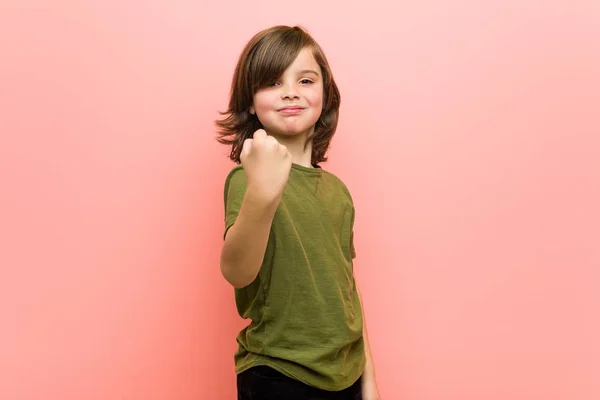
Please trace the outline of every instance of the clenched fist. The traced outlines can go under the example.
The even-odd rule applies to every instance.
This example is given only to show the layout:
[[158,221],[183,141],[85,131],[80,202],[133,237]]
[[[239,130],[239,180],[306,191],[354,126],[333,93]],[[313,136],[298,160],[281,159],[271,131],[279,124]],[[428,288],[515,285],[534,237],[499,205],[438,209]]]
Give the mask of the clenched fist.
[[240,159],[244,169],[247,181],[247,189],[264,201],[269,203],[274,202],[278,202],[281,197],[289,176],[292,163],[292,157],[286,147],[278,142],[274,137],[268,135],[263,129],[259,129],[254,134],[252,139],[246,139],[243,144]]

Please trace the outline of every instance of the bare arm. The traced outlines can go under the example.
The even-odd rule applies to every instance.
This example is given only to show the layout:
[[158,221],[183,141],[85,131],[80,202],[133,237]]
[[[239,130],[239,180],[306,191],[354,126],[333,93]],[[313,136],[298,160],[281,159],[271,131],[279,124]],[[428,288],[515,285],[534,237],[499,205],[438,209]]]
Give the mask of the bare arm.
[[363,387],[363,397],[365,400],[376,399],[380,399],[375,374],[375,370],[368,337],[366,319],[364,315],[364,304],[359,290],[359,297],[361,301],[361,306],[363,310],[363,334],[365,350],[366,364],[362,379]]
[[363,334],[365,349],[366,363],[364,375],[367,380],[376,378],[375,377],[374,365],[371,353],[370,345],[368,339],[366,319],[364,315],[364,307],[362,297],[359,290],[359,296],[361,299],[361,305],[363,309]]
[[274,137],[267,135],[266,131],[260,129],[253,133],[253,139],[248,138],[244,142],[240,158],[247,181],[247,187],[235,222],[228,230],[222,250],[220,263],[221,271],[226,280],[236,288],[242,288],[253,282],[260,270],[264,258],[273,219],[289,176],[292,163],[292,156],[284,145],[280,145]]
[[222,274],[229,283],[236,288],[242,288],[252,283],[258,274],[263,261],[273,218],[279,202],[270,202],[266,201],[249,187],[244,196],[236,221],[227,232],[221,254],[220,266]]

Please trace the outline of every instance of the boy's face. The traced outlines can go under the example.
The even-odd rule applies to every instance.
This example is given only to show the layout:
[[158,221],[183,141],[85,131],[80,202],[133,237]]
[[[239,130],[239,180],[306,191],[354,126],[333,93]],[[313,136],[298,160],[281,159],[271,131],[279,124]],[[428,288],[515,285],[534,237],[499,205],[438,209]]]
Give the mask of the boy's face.
[[259,120],[267,132],[272,135],[293,136],[304,134],[307,136],[313,133],[315,125],[321,114],[323,106],[323,81],[322,72],[310,49],[304,48],[299,54],[293,63],[286,69],[281,77],[270,86],[259,90],[254,96],[250,112],[257,115]]

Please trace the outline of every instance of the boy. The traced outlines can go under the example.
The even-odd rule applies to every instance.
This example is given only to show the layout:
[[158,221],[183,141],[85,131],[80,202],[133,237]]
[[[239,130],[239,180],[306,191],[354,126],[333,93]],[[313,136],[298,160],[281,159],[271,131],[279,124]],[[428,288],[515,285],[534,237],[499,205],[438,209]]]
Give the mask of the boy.
[[242,52],[235,71],[228,110],[224,119],[217,122],[221,143],[232,145],[230,158],[238,164],[227,176],[224,192],[226,216],[225,234],[220,266],[224,277],[235,289],[236,303],[239,315],[252,321],[238,336],[238,350],[235,355],[239,399],[379,399],[372,360],[364,326],[360,297],[353,275],[354,244],[353,240],[354,208],[350,193],[342,181],[320,167],[337,126],[340,97],[324,52],[309,34],[297,27],[276,26],[256,34]]

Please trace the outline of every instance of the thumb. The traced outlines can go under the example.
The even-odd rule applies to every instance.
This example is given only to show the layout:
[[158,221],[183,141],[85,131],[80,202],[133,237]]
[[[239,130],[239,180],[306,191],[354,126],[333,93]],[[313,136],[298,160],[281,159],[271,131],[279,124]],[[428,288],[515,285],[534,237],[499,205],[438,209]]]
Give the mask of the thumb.
[[240,159],[243,163],[243,159],[247,158],[249,155],[251,151],[253,139],[247,139],[243,142],[243,146],[240,155]]

